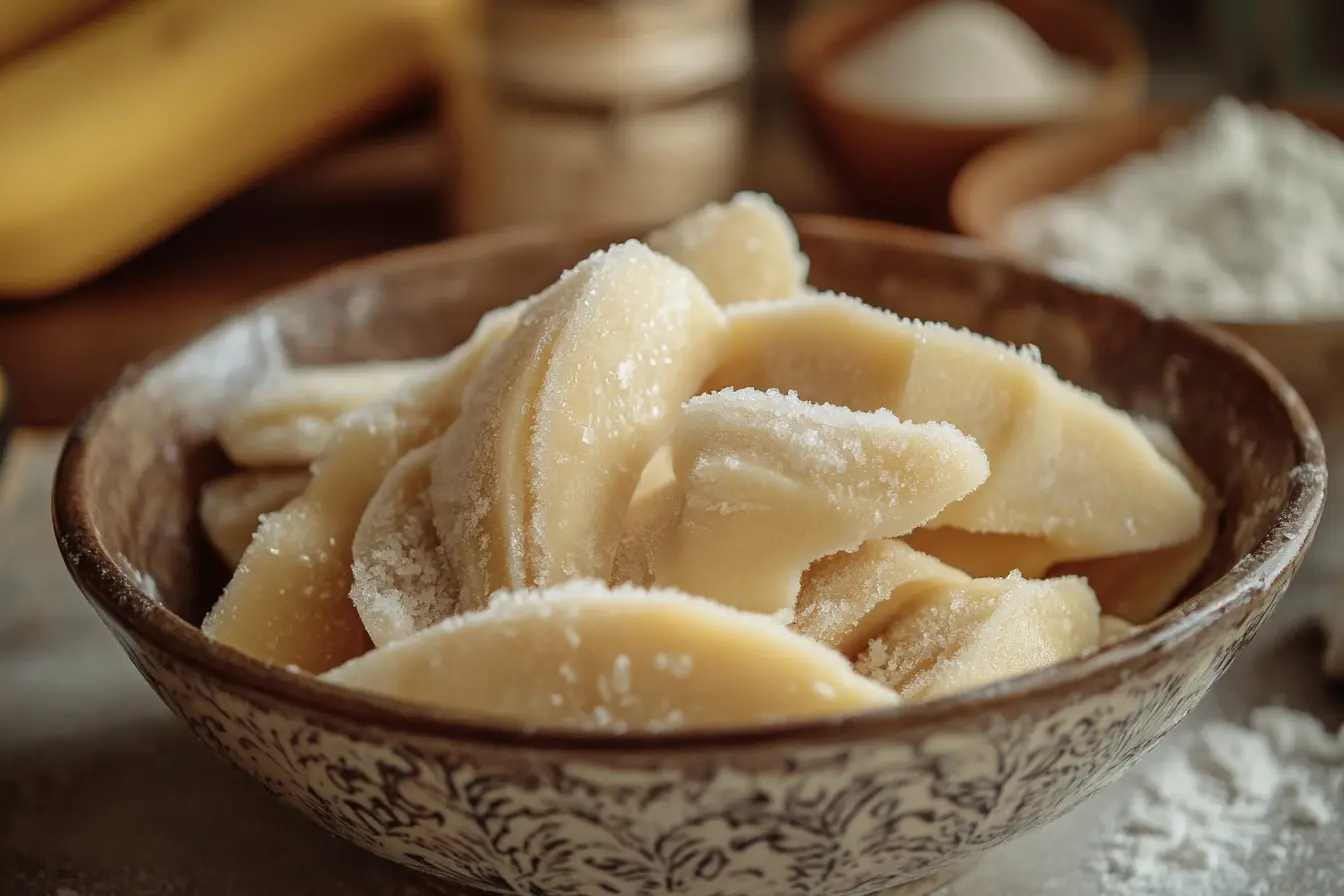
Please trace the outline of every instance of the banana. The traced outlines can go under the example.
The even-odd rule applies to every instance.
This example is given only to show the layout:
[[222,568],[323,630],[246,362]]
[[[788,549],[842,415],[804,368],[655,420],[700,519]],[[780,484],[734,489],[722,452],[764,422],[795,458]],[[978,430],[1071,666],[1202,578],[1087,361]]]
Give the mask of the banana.
[[458,616],[338,667],[323,676],[329,681],[440,707],[462,717],[491,718],[540,728],[627,731],[659,731],[819,717],[898,704],[897,695],[855,674],[845,658],[771,620],[674,591],[615,588],[596,581],[575,580],[547,590],[498,594],[485,609]]
[[57,43],[21,57],[0,75],[0,294],[33,298],[71,287],[113,266],[230,194],[378,110],[423,80],[431,72],[431,52],[424,33],[429,8],[425,0],[144,0],[109,13]]
[[101,9],[110,5],[113,0],[5,0],[0,6],[0,59],[6,58],[35,44],[44,38],[95,14]]

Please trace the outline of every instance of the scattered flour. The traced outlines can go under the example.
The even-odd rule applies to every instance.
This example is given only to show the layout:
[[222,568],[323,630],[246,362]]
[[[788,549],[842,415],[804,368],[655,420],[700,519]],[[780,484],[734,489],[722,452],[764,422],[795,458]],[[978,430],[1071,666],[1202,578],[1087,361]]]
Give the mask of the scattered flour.
[[1100,882],[1097,896],[1202,896],[1221,894],[1279,895],[1276,888],[1265,881],[1277,870],[1304,864],[1311,850],[1301,830],[1340,823],[1327,796],[1344,788],[1344,729],[1333,735],[1313,716],[1284,707],[1266,706],[1253,711],[1246,726],[1219,721],[1205,724],[1173,744],[1170,757],[1144,774],[1140,788],[1124,807],[1092,856],[1093,871]]
[[1079,188],[1026,205],[1009,222],[1008,241],[1025,255],[1047,264],[1060,276],[1125,294],[1160,312],[1219,320],[1285,320],[1335,314],[1344,309],[1344,294],[1338,286],[1344,275],[1344,142],[1292,116],[1223,97],[1187,131],[1175,133],[1155,152],[1134,155]]

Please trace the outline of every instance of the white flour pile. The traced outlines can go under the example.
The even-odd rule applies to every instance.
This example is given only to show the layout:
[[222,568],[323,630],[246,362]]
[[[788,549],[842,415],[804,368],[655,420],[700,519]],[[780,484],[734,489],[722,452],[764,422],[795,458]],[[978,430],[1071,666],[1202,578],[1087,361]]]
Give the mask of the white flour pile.
[[1098,77],[1093,70],[1057,55],[1025,22],[1003,7],[988,0],[943,0],[916,8],[875,33],[838,62],[830,74],[831,87],[849,101],[881,113],[906,115],[947,124],[1009,123],[1055,117],[1084,103],[1096,88]]
[[1294,117],[1223,98],[1187,131],[1175,134],[1158,151],[1133,156],[1073,192],[1046,198],[1023,208],[1009,221],[1008,240],[1018,251],[1051,267],[1058,275],[1130,296],[1160,312],[1229,321],[1301,319],[1344,312],[1344,143]]
[[[1303,866],[1309,854],[1302,830],[1343,823],[1336,815],[1328,795],[1344,792],[1344,728],[1332,735],[1316,717],[1283,707],[1268,706],[1253,711],[1246,727],[1226,722],[1209,722],[1173,744],[1170,757],[1144,774],[1139,790],[1124,807],[1092,858],[1101,896],[1213,896],[1217,894],[1280,895],[1267,881],[1292,868]],[[1325,895],[1341,882],[1332,878],[1299,892]]]

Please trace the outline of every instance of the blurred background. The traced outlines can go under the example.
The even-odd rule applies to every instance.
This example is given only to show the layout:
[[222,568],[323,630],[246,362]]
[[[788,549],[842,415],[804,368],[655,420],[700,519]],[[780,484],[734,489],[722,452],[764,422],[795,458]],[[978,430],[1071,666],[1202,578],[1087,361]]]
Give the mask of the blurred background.
[[[661,220],[744,187],[768,191],[793,212],[844,212],[951,230],[946,197],[957,171],[976,151],[1062,116],[981,113],[973,122],[856,111],[838,100],[826,72],[915,2],[861,0],[5,0],[0,3],[0,361],[13,401],[11,420],[39,426],[65,425],[128,364],[198,333],[247,300],[346,260],[468,232],[526,223]],[[1003,0],[1051,49],[1095,63],[1105,84],[1084,114],[1121,114],[1145,104],[1239,96],[1331,101],[1344,87],[1344,2],[1321,0]],[[934,94],[981,58],[954,41],[937,63],[937,34],[929,33],[921,50],[932,62],[912,76],[869,72],[878,105],[909,78]],[[981,31],[985,64],[1025,59],[1027,37]]]

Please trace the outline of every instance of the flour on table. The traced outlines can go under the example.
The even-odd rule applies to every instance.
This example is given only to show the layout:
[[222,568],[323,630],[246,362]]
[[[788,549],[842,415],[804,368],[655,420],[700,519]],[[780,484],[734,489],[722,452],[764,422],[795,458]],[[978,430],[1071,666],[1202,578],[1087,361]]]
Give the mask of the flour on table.
[[1344,309],[1344,292],[1338,287],[1344,275],[1344,142],[1294,117],[1223,97],[1186,131],[1174,134],[1156,151],[1133,155],[1078,188],[1025,205],[1008,222],[1008,241],[1017,251],[1051,268],[1058,276],[1129,296],[1156,311],[1219,320],[1291,320],[1337,314]]
[[1089,859],[1101,883],[1097,896],[1198,896],[1245,893],[1254,896],[1279,896],[1266,880],[1279,868],[1303,864],[1311,850],[1302,830],[1340,823],[1327,796],[1344,788],[1344,731],[1328,732],[1316,717],[1284,707],[1266,706],[1253,711],[1246,726],[1220,721],[1207,723],[1172,743],[1169,757],[1143,772],[1139,789],[1120,810],[1111,829],[1102,838]]

